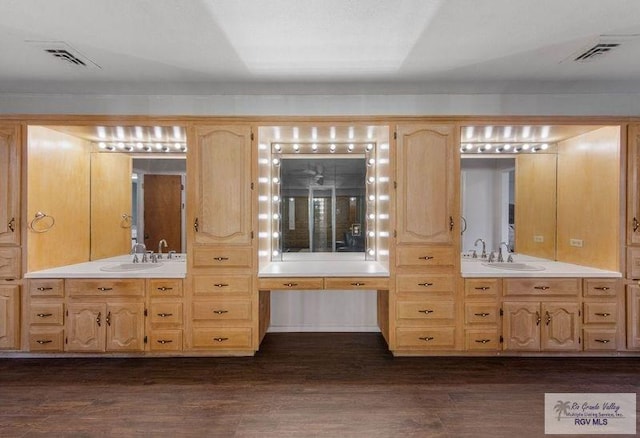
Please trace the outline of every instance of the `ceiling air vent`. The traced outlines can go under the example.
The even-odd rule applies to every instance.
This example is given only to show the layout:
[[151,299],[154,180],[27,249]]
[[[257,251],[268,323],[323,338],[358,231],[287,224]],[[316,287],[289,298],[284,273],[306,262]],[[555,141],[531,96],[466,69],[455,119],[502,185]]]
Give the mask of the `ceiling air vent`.
[[64,41],[28,41],[26,42],[42,50],[46,53],[58,59],[75,66],[90,68],[101,68],[99,65],[84,55]]
[[616,43],[612,42],[606,43],[600,42],[578,55],[573,61],[580,62],[586,62],[591,61],[603,55],[620,46],[621,43]]

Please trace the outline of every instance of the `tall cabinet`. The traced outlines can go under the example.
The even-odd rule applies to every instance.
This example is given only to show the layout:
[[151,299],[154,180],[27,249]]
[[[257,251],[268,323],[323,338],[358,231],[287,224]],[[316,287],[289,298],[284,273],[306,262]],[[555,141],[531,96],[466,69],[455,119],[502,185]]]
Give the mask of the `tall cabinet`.
[[197,125],[190,128],[190,144],[187,159],[189,193],[188,204],[189,230],[188,234],[189,266],[186,311],[187,317],[185,345],[193,351],[218,351],[222,354],[252,354],[258,347],[258,295],[253,272],[257,264],[254,234],[254,165],[251,127],[247,125]]
[[460,332],[459,322],[459,258],[457,249],[459,245],[459,228],[455,225],[459,220],[457,172],[459,168],[455,124],[431,124],[409,125],[397,125],[396,134],[395,184],[396,191],[395,254],[395,284],[390,297],[390,322],[395,328],[390,335],[392,351],[401,354],[410,354],[433,350],[452,350],[458,348]]
[[626,220],[627,240],[626,296],[627,318],[627,348],[636,350],[640,348],[640,217],[640,125],[630,125],[628,129],[628,141],[627,156],[628,160],[627,179],[627,216]]
[[17,349],[19,345],[19,314],[21,266],[20,205],[20,125],[16,124],[0,125],[0,349]]

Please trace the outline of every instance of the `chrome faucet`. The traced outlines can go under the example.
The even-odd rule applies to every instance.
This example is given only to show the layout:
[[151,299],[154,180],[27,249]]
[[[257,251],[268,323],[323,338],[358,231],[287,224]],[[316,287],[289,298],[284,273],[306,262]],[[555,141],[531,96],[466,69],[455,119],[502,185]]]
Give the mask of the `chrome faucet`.
[[484,240],[480,238],[479,238],[475,241],[474,246],[475,247],[477,247],[478,243],[482,243],[482,247],[481,258],[483,258],[483,259],[487,257],[486,248],[486,244]]
[[162,258],[162,249],[163,247],[166,248],[168,247],[167,241],[164,239],[159,240],[157,256],[159,260],[160,259]]
[[504,242],[500,242],[499,249],[498,258],[497,262],[504,262],[504,260],[502,250],[502,246],[504,246],[506,250],[506,253],[510,255],[509,256],[507,260],[508,262],[512,262],[513,260],[509,251],[508,243]]
[[143,262],[145,257],[144,254],[146,254],[146,248],[145,244],[141,243],[137,243],[132,246],[132,248],[130,254],[133,254],[133,263],[139,263],[138,254],[143,254]]

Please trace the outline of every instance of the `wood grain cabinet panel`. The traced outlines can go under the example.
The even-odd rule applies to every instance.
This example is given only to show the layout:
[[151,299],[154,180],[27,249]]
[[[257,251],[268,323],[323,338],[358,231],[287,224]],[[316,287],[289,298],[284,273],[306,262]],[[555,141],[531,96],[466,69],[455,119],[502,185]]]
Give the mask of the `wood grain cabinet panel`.
[[193,277],[193,294],[199,296],[211,296],[231,294],[241,296],[248,296],[251,292],[252,277],[249,275],[198,275]]
[[486,303],[482,302],[472,302],[470,303],[465,303],[465,324],[472,325],[485,325],[489,324],[496,325],[499,320],[499,313],[497,304],[489,302]]
[[179,329],[162,329],[152,331],[149,336],[149,350],[155,352],[172,352],[181,351],[183,347],[182,336],[183,338],[183,331]]
[[577,351],[581,349],[580,341],[579,337],[580,329],[579,307],[577,303],[542,303],[541,307],[541,311],[543,315],[542,336],[542,340],[541,349],[549,351],[553,350],[568,351]]
[[106,313],[106,305],[103,303],[69,303],[67,307],[66,329],[67,335],[65,346],[65,351],[86,352],[101,352],[105,351],[106,341],[106,325],[105,321]]
[[455,328],[451,327],[430,327],[410,328],[402,327],[396,329],[396,336],[398,349],[419,350],[427,350],[429,349],[444,350],[454,349],[455,345]]
[[398,247],[396,251],[396,262],[398,267],[424,267],[447,266],[455,266],[455,259],[456,255],[453,247],[443,246],[413,246],[409,247],[405,246],[403,247]]
[[539,303],[504,302],[503,305],[503,311],[504,315],[503,324],[504,350],[536,351],[540,350],[541,342],[540,326],[541,322],[540,307]]
[[397,318],[400,324],[405,320],[412,321],[417,321],[424,322],[430,325],[453,325],[455,321],[455,303],[452,301],[406,301],[402,300],[397,302]]
[[200,247],[193,250],[193,266],[199,268],[250,268],[252,265],[252,248],[216,247]]
[[455,181],[457,177],[454,173],[457,148],[455,144],[455,126],[451,125],[421,124],[423,125],[398,125],[397,130],[397,154],[396,167],[397,189],[397,245],[418,243],[437,244],[454,244],[454,220]]
[[324,278],[320,277],[282,277],[278,278],[260,278],[258,282],[260,290],[320,290],[324,289]]
[[70,279],[66,280],[65,287],[67,294],[71,297],[144,297],[144,280],[140,279]]
[[618,317],[618,307],[617,302],[584,302],[583,305],[584,310],[583,313],[583,320],[584,324],[616,324]]
[[20,185],[20,125],[0,125],[0,245],[7,245],[20,246],[20,232],[21,224],[19,202],[21,190]]
[[155,301],[150,304],[148,316],[152,324],[163,325],[182,325],[183,321],[183,305],[182,301],[175,300],[171,301]]
[[490,329],[489,327],[484,329],[469,329],[465,330],[465,349],[468,351],[494,351],[500,349],[500,339],[497,328]]
[[244,350],[251,349],[252,345],[252,328],[246,328],[210,327],[199,327],[193,329],[192,338],[192,344],[195,349],[212,349],[225,350],[229,349],[236,350]]
[[10,286],[0,286],[0,349],[17,349],[19,340],[19,313],[20,291],[19,286],[14,285]]
[[501,295],[501,280],[494,278],[490,278],[486,279],[482,278],[470,278],[465,280],[465,298],[495,299]]
[[149,279],[149,287],[148,285],[149,292],[149,296],[152,298],[180,297],[183,296],[183,287],[181,279]]
[[389,286],[389,278],[365,277],[356,278],[354,277],[344,278],[328,277],[324,279],[324,288],[330,290],[388,290]]
[[0,247],[0,279],[19,279],[21,276],[20,262],[21,252],[21,248],[7,247]]
[[64,331],[62,327],[44,327],[32,326],[29,330],[29,350],[33,352],[62,352],[64,348]]
[[142,351],[144,348],[144,307],[143,303],[128,303],[114,304],[112,303],[107,305],[106,328],[106,351]]
[[615,351],[618,349],[617,338],[617,330],[613,329],[591,328],[586,328],[583,330],[584,344],[584,351]]
[[29,320],[31,325],[63,325],[64,321],[64,306],[62,302],[32,302],[29,308]]
[[580,294],[581,288],[581,279],[573,278],[522,278],[510,279],[504,279],[504,296],[527,295],[543,297],[548,296],[576,296]]
[[251,301],[247,300],[239,300],[235,301],[231,300],[193,300],[193,306],[192,313],[194,321],[227,321],[231,320],[238,321],[250,321],[252,316],[252,311]]
[[453,298],[453,294],[455,289],[454,284],[454,276],[451,274],[440,274],[426,273],[417,275],[411,274],[399,274],[396,278],[396,289],[398,293],[411,292],[423,293],[430,295],[447,296]]
[[30,297],[35,298],[48,298],[52,297],[56,298],[60,298],[64,297],[64,279],[33,279],[28,281],[28,289]]
[[[628,128],[628,134],[627,139],[628,143],[627,152],[627,201],[626,240],[628,245],[640,245],[640,125],[632,124]],[[640,277],[640,272],[635,268],[635,275],[630,275],[631,273],[628,269],[627,277],[636,279]],[[634,248],[634,252],[640,251],[640,248]]]
[[621,289],[621,281],[618,279],[584,279],[584,298],[616,298]]
[[252,179],[251,127],[246,125],[237,125],[229,126],[195,126],[195,139],[190,143],[187,160],[189,165],[188,174],[192,176],[190,183],[194,210],[193,216],[194,244],[199,245],[251,245],[252,208]]
[[627,319],[627,348],[634,350],[640,349],[640,286],[636,284],[627,286],[627,297],[626,301]]

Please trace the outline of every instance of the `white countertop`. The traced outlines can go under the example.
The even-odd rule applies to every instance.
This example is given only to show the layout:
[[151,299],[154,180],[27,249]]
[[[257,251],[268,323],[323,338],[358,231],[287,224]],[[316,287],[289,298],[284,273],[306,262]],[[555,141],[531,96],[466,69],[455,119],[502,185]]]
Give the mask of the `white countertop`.
[[[126,255],[93,261],[26,273],[24,278],[185,278],[186,274],[186,259],[183,254],[179,254],[176,259],[172,260],[166,259],[166,255],[157,263],[139,263],[136,270],[112,270],[119,265],[132,263],[133,255]],[[110,270],[103,272],[102,268]]]
[[575,277],[598,278],[621,278],[622,274],[619,272],[605,270],[528,256],[517,254],[513,256],[515,263],[525,263],[535,267],[544,268],[543,270],[529,271],[501,269],[488,266],[485,260],[462,258],[461,267],[461,271],[462,277],[492,277],[541,278],[560,278]]
[[258,277],[389,277],[389,267],[377,261],[365,261],[363,253],[288,253],[283,255],[283,261],[274,261],[260,267]]

